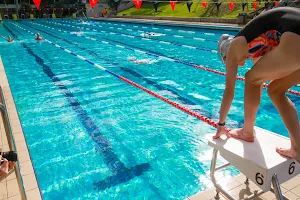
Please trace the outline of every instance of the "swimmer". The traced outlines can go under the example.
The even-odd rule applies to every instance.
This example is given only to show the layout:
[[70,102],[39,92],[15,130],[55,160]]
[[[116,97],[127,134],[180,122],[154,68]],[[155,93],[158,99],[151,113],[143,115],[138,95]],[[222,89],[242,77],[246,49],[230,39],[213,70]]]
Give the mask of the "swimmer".
[[7,40],[9,43],[13,42],[13,40],[9,35],[7,39]]
[[14,41],[13,40],[9,35],[7,38],[7,39],[2,35],[0,35],[3,39],[10,43]]
[[149,59],[146,59],[138,60],[133,57],[129,57],[129,61],[137,64],[151,64],[155,62],[156,62],[158,61],[153,61]]
[[[268,87],[268,93],[270,98],[280,114],[290,136],[291,146],[287,149],[277,147],[276,152],[283,156],[296,159],[300,163],[300,129],[297,112],[293,103],[285,94],[288,89],[293,86],[300,83],[300,58],[299,54],[300,50],[300,12],[298,9],[289,7],[280,7],[265,12],[259,15],[242,28],[237,35],[233,37],[225,34],[220,37],[218,45],[218,52],[221,60],[226,66],[226,85],[220,110],[220,115],[217,132],[213,138],[217,140],[224,132],[228,137],[232,137],[249,142],[254,142],[255,138],[254,131],[254,126],[262,92],[263,82],[271,81]],[[244,124],[243,128],[235,129],[226,134],[225,130],[225,121],[234,97],[234,93],[238,66],[243,66],[247,58],[251,58],[255,65],[245,74],[244,117]]]
[[156,36],[164,36],[165,34],[156,33],[152,32],[144,32],[146,33],[142,33],[141,36],[145,37]]
[[37,33],[36,36],[35,40],[43,40],[43,39],[40,34],[41,33]]

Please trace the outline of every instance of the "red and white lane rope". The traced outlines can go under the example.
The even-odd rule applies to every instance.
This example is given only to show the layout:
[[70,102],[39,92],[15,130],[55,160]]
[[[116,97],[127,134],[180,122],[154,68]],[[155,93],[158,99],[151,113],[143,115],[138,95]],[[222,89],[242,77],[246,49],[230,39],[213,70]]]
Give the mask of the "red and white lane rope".
[[[218,124],[210,119],[200,114],[181,105],[173,101],[154,92],[130,80],[107,69],[92,61],[87,59],[86,58],[71,51],[59,45],[54,43],[48,39],[44,39],[45,41],[62,50],[63,50],[69,54],[74,56],[98,68],[126,82],[131,85],[136,87],[161,100],[184,112],[199,119],[200,120],[216,128],[218,127]],[[15,26],[33,35],[35,35],[34,33],[24,28],[19,26],[14,23],[11,23]],[[231,129],[226,129],[227,132],[231,131],[229,130]]]
[[[215,73],[221,75],[226,76],[226,73],[218,71],[213,69],[207,68],[202,66],[194,65],[195,68],[203,69],[204,70]],[[288,89],[287,92],[295,95],[300,96],[300,92],[293,90]],[[236,79],[241,81],[245,81],[245,78],[240,76],[237,76]],[[264,87],[268,87],[269,84],[264,83],[263,85]]]

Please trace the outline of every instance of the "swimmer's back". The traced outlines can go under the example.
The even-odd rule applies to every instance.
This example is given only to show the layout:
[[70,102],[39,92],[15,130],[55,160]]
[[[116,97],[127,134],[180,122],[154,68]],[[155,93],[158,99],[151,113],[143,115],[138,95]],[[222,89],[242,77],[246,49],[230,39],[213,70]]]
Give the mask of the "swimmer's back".
[[280,8],[275,8],[265,12],[261,14],[255,18],[242,28],[241,30],[235,37],[241,36],[245,37],[248,43],[263,33],[264,33],[271,30],[275,30],[282,34],[285,32],[292,32],[300,35],[300,12],[298,9],[290,7],[278,7]]

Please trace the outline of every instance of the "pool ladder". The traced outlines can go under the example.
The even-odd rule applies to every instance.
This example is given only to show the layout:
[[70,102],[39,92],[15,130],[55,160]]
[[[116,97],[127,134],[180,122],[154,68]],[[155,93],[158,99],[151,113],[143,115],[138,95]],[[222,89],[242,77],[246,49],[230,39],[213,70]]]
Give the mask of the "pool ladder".
[[[4,127],[6,134],[10,151],[16,151],[16,147],[9,119],[8,113],[6,107],[4,96],[4,95],[1,85],[0,87],[0,96],[1,94],[0,103],[1,116],[3,121]],[[27,200],[27,199],[24,186],[23,184],[23,180],[21,175],[19,162],[17,161],[13,169],[9,170],[8,177],[11,173],[15,172],[22,200]],[[3,177],[5,178],[0,179],[0,181],[1,181],[7,177]]]

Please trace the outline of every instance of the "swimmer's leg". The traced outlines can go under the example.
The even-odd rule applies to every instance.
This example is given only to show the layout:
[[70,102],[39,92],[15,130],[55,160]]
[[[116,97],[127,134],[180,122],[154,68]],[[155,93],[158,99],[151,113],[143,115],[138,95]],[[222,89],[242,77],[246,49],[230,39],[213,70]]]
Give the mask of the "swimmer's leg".
[[287,129],[290,135],[291,141],[291,145],[290,149],[276,148],[276,151],[280,154],[287,157],[294,158],[300,163],[300,129],[298,119],[298,115],[295,107],[293,103],[285,94],[288,89],[293,86],[300,83],[300,69],[287,76],[280,79],[275,80],[271,82],[268,88],[268,93],[273,103],[277,109],[280,114]]
[[253,138],[254,134],[254,126],[256,119],[256,115],[260,102],[260,98],[261,88],[263,83],[269,80],[273,80],[280,79],[300,69],[300,58],[297,52],[300,52],[300,36],[293,33],[285,33],[281,36],[281,40],[279,46],[262,57],[246,74],[244,102],[244,108],[245,120],[244,126],[242,130],[234,130],[228,135],[236,138],[243,139],[247,141],[248,138]]

